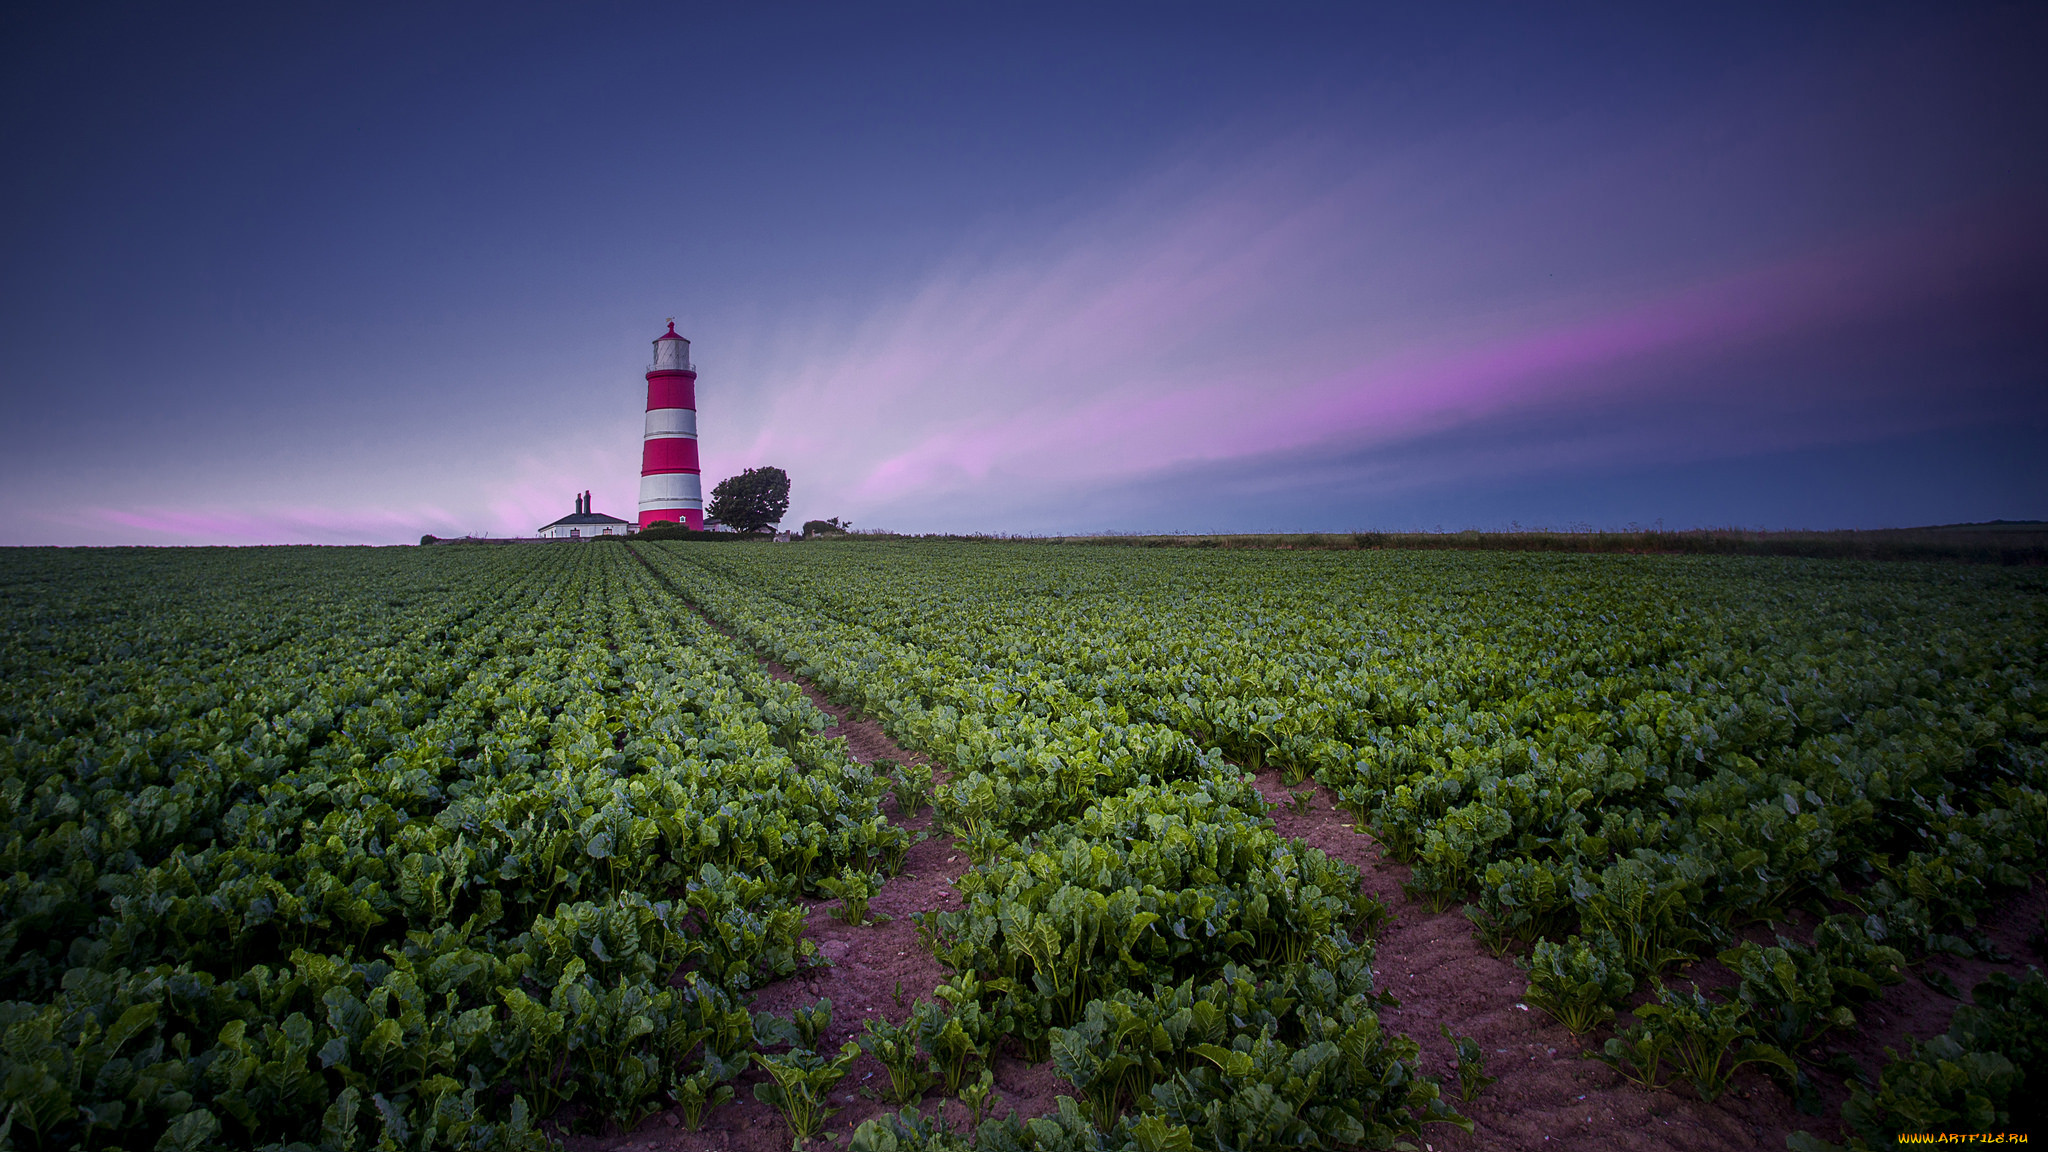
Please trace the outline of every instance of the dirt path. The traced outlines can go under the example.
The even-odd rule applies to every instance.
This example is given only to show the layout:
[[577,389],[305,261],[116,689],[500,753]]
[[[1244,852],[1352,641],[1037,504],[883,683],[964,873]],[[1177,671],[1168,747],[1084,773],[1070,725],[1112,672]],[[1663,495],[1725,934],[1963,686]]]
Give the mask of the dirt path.
[[[1352,815],[1332,807],[1330,793],[1309,781],[1291,792],[1313,792],[1308,812],[1293,811],[1277,771],[1258,775],[1260,791],[1284,806],[1274,815],[1280,831],[1361,868],[1366,886],[1396,914],[1378,936],[1375,967],[1382,985],[1402,1000],[1382,1016],[1388,1028],[1414,1037],[1422,1045],[1424,1070],[1445,1080],[1447,1093],[1455,1091],[1455,1056],[1438,1025],[1475,1038],[1488,1056],[1487,1072],[1500,1078],[1474,1101],[1458,1107],[1476,1122],[1472,1135],[1441,1126],[1422,1136],[1431,1151],[1476,1149],[1529,1152],[1569,1148],[1687,1152],[1785,1148],[1786,1135],[1800,1129],[1836,1139],[1838,1110],[1847,1089],[1831,1090],[1822,1116],[1799,1115],[1788,1096],[1753,1068],[1739,1072],[1732,1089],[1710,1105],[1695,1099],[1688,1088],[1651,1092],[1629,1083],[1603,1063],[1579,1056],[1584,1047],[1541,1011],[1524,1007],[1525,976],[1510,957],[1496,958],[1481,943],[1457,907],[1439,915],[1402,894],[1411,870],[1382,856],[1378,842],[1354,828]],[[1907,1034],[1924,1039],[1945,1030],[1956,1002],[1914,976],[1859,1013],[1864,1028],[1841,1044],[1872,1076],[1882,1067],[1886,1045],[1902,1048]],[[2021,973],[2039,960],[2026,940],[2048,906],[2048,892],[2038,886],[1985,920],[1985,931],[2013,960],[2003,964],[1943,957],[1923,966],[1946,973],[1965,993],[1994,969]],[[1693,972],[1709,986],[1729,980],[1719,965],[1708,961]]]
[[[751,1008],[785,1015],[827,997],[833,1002],[832,1020],[821,1047],[827,1052],[860,1035],[868,1018],[902,1023],[918,998],[928,999],[946,973],[918,940],[911,912],[958,909],[963,905],[952,884],[970,865],[948,835],[933,835],[933,813],[929,806],[906,818],[893,797],[884,798],[883,809],[899,827],[929,836],[911,848],[900,871],[870,900],[870,924],[852,927],[834,916],[838,901],[810,901],[805,935],[816,941],[824,964],[760,989]],[[569,1152],[624,1152],[628,1150],[719,1150],[723,1152],[787,1152],[791,1141],[780,1115],[753,1097],[753,1086],[766,1078],[757,1068],[740,1078],[737,1099],[707,1113],[699,1131],[684,1131],[678,1109],[655,1114],[630,1133],[610,1137],[570,1136],[563,1141]],[[876,722],[834,702],[778,664],[765,660],[762,667],[779,680],[797,683],[816,706],[837,722],[826,734],[846,739],[849,754],[861,764],[882,760],[931,765],[938,783],[948,778],[945,768],[899,746]],[[1052,1110],[1055,1096],[1072,1090],[1043,1066],[1031,1066],[1005,1054],[995,1061],[998,1116],[1013,1108],[1025,1117]],[[865,1053],[833,1094],[832,1105],[840,1109],[825,1130],[843,1137],[862,1121],[896,1106],[881,1103],[879,1089],[887,1084],[887,1070]],[[958,1101],[930,1095],[922,1106],[927,1115],[940,1106],[956,1125],[964,1126],[968,1116]]]

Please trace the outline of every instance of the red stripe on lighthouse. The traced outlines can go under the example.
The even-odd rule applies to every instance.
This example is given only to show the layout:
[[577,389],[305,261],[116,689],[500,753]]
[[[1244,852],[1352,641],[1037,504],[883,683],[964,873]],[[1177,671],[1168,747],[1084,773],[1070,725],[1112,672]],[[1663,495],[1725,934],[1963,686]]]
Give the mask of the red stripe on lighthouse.
[[694,372],[684,373],[662,372],[648,374],[648,408],[695,408],[694,387],[696,376]]
[[690,437],[663,437],[644,440],[642,474],[674,472],[696,472],[700,471],[697,441]]
[[687,527],[693,530],[702,530],[704,513],[699,509],[674,508],[641,511],[638,527],[643,530],[656,521],[665,521]]

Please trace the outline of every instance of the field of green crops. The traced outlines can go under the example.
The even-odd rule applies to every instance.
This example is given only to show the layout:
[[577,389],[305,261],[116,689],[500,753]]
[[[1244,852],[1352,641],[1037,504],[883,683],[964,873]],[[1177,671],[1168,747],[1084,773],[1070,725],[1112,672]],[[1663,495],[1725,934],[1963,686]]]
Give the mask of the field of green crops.
[[329,1148],[544,1148],[536,1123],[572,1097],[592,1120],[632,1121],[667,1102],[679,1065],[750,987],[806,961],[796,896],[842,867],[875,867],[903,837],[876,809],[885,784],[814,733],[825,717],[667,594],[619,548],[24,552],[0,560],[7,638],[0,652],[0,877],[0,1079],[9,1137],[20,1148],[182,1148],[303,1144]]
[[[485,548],[18,551],[0,554],[0,1142],[26,1148],[542,1148],[544,1121],[596,1131],[680,1104],[694,1120],[745,1076],[788,1103],[845,1069],[802,1022],[754,1020],[749,992],[815,962],[800,900],[887,881],[909,839],[880,806],[893,781],[852,760],[799,690],[761,670],[771,657],[949,771],[934,807],[974,865],[958,882],[965,908],[919,917],[919,932],[951,975],[915,1035],[868,1034],[869,1051],[904,1045],[956,1094],[999,1047],[1054,1066],[1076,1105],[1030,1123],[990,1121],[979,1140],[988,1149],[1383,1147],[1459,1117],[1408,1038],[1381,1030],[1369,935],[1384,914],[1349,866],[1278,834],[1246,768],[1316,778],[1412,873],[1415,898],[1465,910],[1482,940],[1528,965],[1529,998],[1632,1077],[1718,1091],[1720,1071],[1680,1059],[1715,1037],[1802,1093],[1818,1073],[1798,1053],[1926,953],[1982,950],[1975,917],[2040,872],[2048,833],[2048,725],[2039,691],[2048,639],[2048,578],[2028,570],[1739,558],[1195,551],[934,543],[766,545],[609,544]],[[1613,1018],[1686,958],[1717,955],[1742,981],[1721,1003],[1664,991],[1617,1034]],[[966,1148],[965,1138],[902,1122],[864,1126],[856,1149]],[[1808,912],[1810,937],[1763,948],[1740,930]],[[1861,1101],[1878,1125],[1919,1099],[1887,1078]]]

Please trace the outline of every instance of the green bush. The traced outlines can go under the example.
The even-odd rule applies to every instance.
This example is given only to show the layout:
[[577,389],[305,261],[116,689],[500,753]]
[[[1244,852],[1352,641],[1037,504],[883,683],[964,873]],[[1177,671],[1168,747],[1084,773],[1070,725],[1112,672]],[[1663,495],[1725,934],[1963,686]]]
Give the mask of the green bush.
[[1572,936],[1563,944],[1539,940],[1528,959],[1519,962],[1530,975],[1524,998],[1562,1023],[1577,1037],[1614,1018],[1614,1008],[1635,989],[1635,981],[1629,973],[1622,945],[1609,933],[1601,932],[1587,938]]
[[915,818],[923,808],[931,803],[934,775],[933,769],[929,765],[917,764],[899,765],[892,762],[877,761],[874,766],[879,773],[892,768],[888,773],[900,818],[907,819]]
[[1018,1021],[1065,1027],[1079,1020],[1086,1003],[1121,988],[1173,983],[1233,963],[1262,967],[1320,957],[1330,960],[1354,948],[1348,934],[1376,916],[1379,902],[1362,893],[1355,868],[1278,835],[1265,817],[1221,805],[1190,785],[1148,785],[1099,801],[1080,821],[1050,832],[1029,852],[1020,847],[969,871],[957,884],[967,907],[926,917],[940,960],[955,971],[978,971],[1015,1002]]
[[1417,1073],[1415,1041],[1381,1032],[1376,1011],[1385,999],[1372,991],[1370,965],[1354,954],[1333,968],[1311,963],[1286,964],[1264,975],[1234,964],[1207,984],[1192,979],[1149,995],[1125,988],[1089,1004],[1081,1022],[1052,1032],[1054,1067],[1082,1093],[1091,1124],[1100,1131],[1137,1131],[1136,1124],[1156,1117],[1168,1131],[1186,1128],[1200,1147],[1266,1149],[1355,1144],[1382,1148],[1432,1122],[1470,1126],[1441,1099],[1437,1083]]
[[1871,941],[1862,925],[1849,915],[1830,916],[1817,930],[1811,948],[1779,936],[1773,948],[1749,942],[1720,953],[1718,959],[1740,978],[1737,995],[1751,1010],[1769,1042],[1789,1053],[1795,1053],[1834,1027],[1853,1027],[1857,1019],[1850,1004],[1877,996],[1883,985],[1899,982],[1906,959],[1897,950]]
[[916,1104],[926,1089],[932,1086],[936,1078],[927,1071],[927,1063],[919,1048],[921,1018],[914,1012],[903,1024],[892,1024],[879,1017],[867,1019],[860,1042],[863,1048],[879,1062],[889,1074],[890,1084],[883,1094],[885,1102],[898,1105]]
[[1576,909],[1571,896],[1573,881],[1580,876],[1577,867],[1522,857],[1487,864],[1479,879],[1476,905],[1468,905],[1463,912],[1475,925],[1483,942],[1498,956],[1505,954],[1513,942],[1533,943],[1538,938],[1563,932],[1572,925]]
[[831,1058],[803,1049],[794,1049],[785,1054],[774,1055],[758,1052],[753,1054],[754,1062],[768,1074],[769,1081],[754,1085],[756,1099],[768,1104],[783,1117],[798,1147],[822,1130],[827,1119],[838,1110],[828,1106],[829,1092],[844,1078],[861,1052],[859,1044],[848,1042]]
[[1668,1059],[1672,1065],[1671,1074],[1688,1082],[1702,1100],[1712,1101],[1727,1088],[1736,1070],[1747,1063],[1765,1063],[1789,1075],[1796,1071],[1792,1059],[1776,1046],[1756,1041],[1756,1029],[1747,1021],[1748,1007],[1740,1002],[1712,1002],[1696,988],[1683,994],[1661,985],[1656,989],[1656,1002],[1633,1009],[1634,1022],[1608,1041],[1598,1057],[1621,1071],[1626,1077],[1652,1089],[1666,1086],[1661,1064]]
[[828,895],[839,900],[839,907],[834,910],[833,915],[850,926],[868,925],[868,903],[881,886],[881,882],[874,874],[848,866],[842,869],[838,877],[829,877],[819,881],[819,887]]
[[1499,1079],[1486,1073],[1487,1056],[1484,1049],[1474,1037],[1454,1034],[1448,1025],[1440,1025],[1440,1034],[1451,1043],[1456,1056],[1461,1103],[1470,1104],[1488,1086]]
[[788,1018],[769,1012],[753,1013],[752,1025],[756,1043],[763,1046],[783,1046],[814,1051],[830,1024],[833,1007],[831,999],[822,997],[811,1005],[795,1008]]
[[910,1018],[917,1030],[918,1042],[927,1059],[928,1066],[944,1083],[947,1094],[956,1094],[972,1074],[984,1067],[994,1054],[995,1045],[1007,1028],[1008,1019],[983,1008],[983,998],[995,990],[986,989],[971,969],[943,983],[935,990],[939,1003],[919,1000]]

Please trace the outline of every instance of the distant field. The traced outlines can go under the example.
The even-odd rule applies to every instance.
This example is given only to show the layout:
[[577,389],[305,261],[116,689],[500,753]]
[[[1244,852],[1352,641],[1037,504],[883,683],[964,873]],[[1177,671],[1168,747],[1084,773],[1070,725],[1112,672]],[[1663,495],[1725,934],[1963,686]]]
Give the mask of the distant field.
[[[825,548],[659,543],[397,549],[0,551],[0,799],[8,820],[0,887],[0,1101],[21,1147],[365,1146],[494,1148],[614,1140],[659,1111],[664,1140],[703,1124],[730,1147],[788,1147],[790,1133],[736,1120],[759,1094],[788,1116],[790,1083],[919,1091],[966,1135],[978,1077],[1015,1100],[1049,1077],[1075,1102],[1037,1127],[988,1119],[983,1148],[1090,1147],[1537,1146],[1516,1116],[1570,1120],[1567,1091],[1611,1109],[1668,1099],[1574,1055],[1619,1039],[1625,1075],[1655,1046],[1714,1035],[1753,1058],[1732,1090],[1701,1068],[1678,1078],[1693,1123],[1822,1132],[1847,1089],[1837,1055],[1869,1055],[1870,1012],[1904,1013],[1940,964],[2013,965],[1987,920],[2036,882],[2048,851],[2047,575],[2033,568],[1703,555],[1570,555],[1347,539],[1275,548],[851,541]],[[884,899],[922,828],[917,774],[857,760],[813,699],[873,721],[938,775],[931,800],[951,890],[898,925],[936,958],[944,983],[885,992],[860,985],[884,929],[820,926]],[[1409,959],[1421,923],[1507,992]],[[914,1129],[837,1097],[873,1149]],[[755,996],[805,1004],[836,987],[841,1017],[761,1014]],[[1466,1097],[1448,1036],[1471,1033]]]
[[1267,548],[1383,548],[1427,550],[1528,551],[1595,553],[1732,555],[1885,560],[1958,560],[1983,563],[2040,565],[2048,562],[2048,521],[2001,521],[1904,529],[1819,531],[1754,531],[1735,529],[1680,531],[1537,531],[1397,533],[1377,532],[1220,535],[1127,535],[1061,538],[1074,543],[1180,547]]

